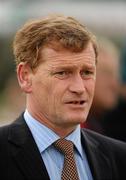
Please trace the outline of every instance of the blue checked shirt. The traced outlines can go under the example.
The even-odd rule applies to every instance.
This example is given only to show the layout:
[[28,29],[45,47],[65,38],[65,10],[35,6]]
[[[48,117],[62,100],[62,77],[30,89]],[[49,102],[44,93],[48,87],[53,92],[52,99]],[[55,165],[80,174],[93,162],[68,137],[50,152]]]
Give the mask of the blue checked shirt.
[[[63,154],[56,150],[56,149],[52,144],[57,140],[60,138],[57,134],[47,127],[38,121],[33,118],[27,110],[26,110],[24,114],[24,117],[27,124],[30,129],[33,136],[40,152],[42,158],[44,162],[48,173],[50,178],[50,180],[61,180],[61,176],[63,165],[64,159]],[[89,166],[84,149],[82,149],[82,147],[80,139],[80,126],[78,125],[76,129],[68,136],[66,138],[67,140],[71,140],[74,144],[75,146],[75,159],[79,176],[80,180],[93,180],[91,172]]]

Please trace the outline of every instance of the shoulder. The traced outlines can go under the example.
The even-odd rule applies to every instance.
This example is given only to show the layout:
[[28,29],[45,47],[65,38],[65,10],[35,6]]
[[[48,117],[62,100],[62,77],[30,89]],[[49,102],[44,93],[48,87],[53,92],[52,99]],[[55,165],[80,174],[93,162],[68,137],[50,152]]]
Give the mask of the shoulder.
[[9,130],[10,124],[9,125],[5,125],[0,127],[0,143],[4,142],[2,141],[6,139],[7,139]]
[[21,114],[17,119],[8,124],[1,126],[0,127],[0,144],[4,141],[8,140],[8,137],[11,130],[12,129],[18,125],[23,118],[23,114]]
[[85,141],[92,143],[96,145],[97,145],[104,150],[108,151],[108,150],[112,152],[118,153],[121,152],[125,154],[126,156],[126,143],[122,141],[111,138],[103,135],[99,133],[97,133],[91,130],[83,128],[81,131],[82,131],[82,136],[84,137]]
[[[118,140],[113,139],[90,130],[86,129],[83,129],[81,130],[82,134],[82,144],[83,144],[88,155],[96,166],[96,164],[99,168],[100,169],[104,171],[102,172],[108,173],[107,171],[112,175],[112,179],[126,179],[125,168],[126,170],[126,143]],[[108,167],[108,170],[107,169]]]

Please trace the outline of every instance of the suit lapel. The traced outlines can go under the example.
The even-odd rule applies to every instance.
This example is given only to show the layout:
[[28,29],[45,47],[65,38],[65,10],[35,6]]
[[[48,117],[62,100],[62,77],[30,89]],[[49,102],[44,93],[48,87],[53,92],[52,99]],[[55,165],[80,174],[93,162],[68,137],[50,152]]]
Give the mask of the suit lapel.
[[94,139],[90,137],[90,136],[86,131],[86,134],[83,130],[82,135],[82,144],[84,144],[84,149],[86,153],[90,168],[91,168],[91,170],[94,180],[108,179],[112,179],[112,175],[111,166],[109,159],[106,154],[102,152],[99,144],[99,143],[95,141],[95,137]]
[[49,177],[45,166],[38,149],[32,136],[30,131],[25,122],[22,115],[17,121],[15,121],[10,129],[9,136],[9,140],[12,157],[13,157],[15,162],[24,176],[28,178],[26,179],[35,179],[37,180],[42,179],[49,180]]

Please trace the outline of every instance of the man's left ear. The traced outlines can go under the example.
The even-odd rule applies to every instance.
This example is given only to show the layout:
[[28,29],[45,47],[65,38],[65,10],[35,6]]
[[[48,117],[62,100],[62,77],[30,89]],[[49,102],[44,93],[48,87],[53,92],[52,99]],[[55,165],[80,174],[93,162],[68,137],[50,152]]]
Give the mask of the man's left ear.
[[28,63],[22,62],[17,66],[17,75],[19,84],[22,90],[26,93],[30,93],[32,90],[32,70]]

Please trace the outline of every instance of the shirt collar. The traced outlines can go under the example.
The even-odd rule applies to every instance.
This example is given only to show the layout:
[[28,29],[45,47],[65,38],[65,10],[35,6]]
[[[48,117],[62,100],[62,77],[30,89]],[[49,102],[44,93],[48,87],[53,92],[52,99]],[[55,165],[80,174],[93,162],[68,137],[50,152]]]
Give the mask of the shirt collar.
[[32,134],[39,149],[40,153],[41,153],[45,150],[57,140],[59,139],[59,136],[50,129],[38,121],[39,120],[34,119],[28,111],[27,109],[24,114],[24,117],[27,124],[30,129]]
[[66,139],[72,141],[74,145],[79,153],[82,158],[83,156],[83,152],[81,142],[81,137],[80,133],[81,135],[80,129],[80,125],[78,125],[76,129],[70,134],[66,137]]
[[[28,126],[29,127],[34,138],[40,152],[41,154],[44,151],[50,146],[57,140],[60,138],[56,133],[38,121],[32,117],[30,113],[29,113],[27,109],[24,114],[24,118]],[[64,139],[66,139],[72,141],[75,146],[81,157],[83,157],[83,153],[82,148],[80,134],[80,125],[78,125],[76,129],[70,134]]]

